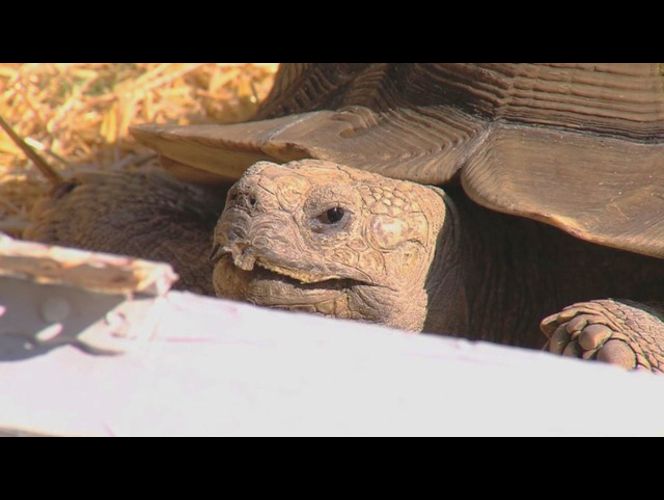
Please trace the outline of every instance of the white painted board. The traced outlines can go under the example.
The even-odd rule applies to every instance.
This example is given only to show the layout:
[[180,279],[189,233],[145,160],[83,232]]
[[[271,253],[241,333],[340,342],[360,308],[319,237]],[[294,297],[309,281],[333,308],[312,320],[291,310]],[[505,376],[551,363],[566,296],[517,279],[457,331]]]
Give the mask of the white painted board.
[[159,300],[160,315],[155,328],[138,339],[126,340],[127,353],[115,356],[90,355],[72,346],[59,347],[23,360],[0,362],[0,428],[61,435],[141,436],[227,435],[343,436],[398,435],[664,435],[664,377],[628,372],[600,364],[559,358],[545,353],[434,336],[405,334],[376,326],[257,308],[253,306],[171,291]]

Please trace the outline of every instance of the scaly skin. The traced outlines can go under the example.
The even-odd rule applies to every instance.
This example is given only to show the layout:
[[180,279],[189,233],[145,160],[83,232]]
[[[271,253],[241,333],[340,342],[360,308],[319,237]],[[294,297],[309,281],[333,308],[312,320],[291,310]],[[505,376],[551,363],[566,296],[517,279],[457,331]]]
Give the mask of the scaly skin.
[[[226,207],[215,231],[215,268],[213,280],[217,295],[267,306],[316,312],[332,316],[370,321],[413,331],[437,332],[540,349],[545,341],[537,326],[541,318],[568,304],[601,297],[650,293],[652,298],[664,293],[661,261],[582,242],[555,229],[527,219],[502,215],[483,209],[456,192],[455,201],[439,189],[393,179],[318,160],[303,160],[279,166],[265,162],[257,163],[229,192]],[[655,370],[664,365],[664,322],[637,303],[608,308],[609,301],[598,301],[605,309],[596,313],[594,322],[610,314],[621,314],[621,323],[614,323],[612,337],[602,339],[602,345],[593,347],[593,358],[630,367],[622,348],[626,346],[640,366]],[[569,312],[549,318],[547,324],[562,325]],[[332,222],[329,210],[343,209],[344,217]],[[625,346],[614,347],[620,338]]]
[[545,318],[541,323],[542,331],[549,337],[548,350],[553,353],[585,359],[595,359],[627,368],[664,373],[664,309],[629,301],[603,300],[596,300],[567,306],[560,312]]
[[86,173],[56,187],[50,197],[37,204],[31,216],[32,223],[25,232],[24,239],[167,262],[171,264],[180,277],[174,287],[214,296],[211,280],[212,266],[208,258],[211,246],[211,233],[223,206],[224,190],[217,194],[181,183],[158,171]]
[[[218,260],[213,279],[218,295],[282,308],[315,311],[338,317],[380,322],[405,330],[420,331],[424,324],[428,303],[424,284],[435,249],[435,242],[444,218],[445,208],[441,195],[426,187],[320,161],[289,162],[288,168],[264,162],[257,163],[229,190],[226,207],[215,231]],[[342,206],[344,214],[341,220],[332,224],[326,217],[327,211]]]

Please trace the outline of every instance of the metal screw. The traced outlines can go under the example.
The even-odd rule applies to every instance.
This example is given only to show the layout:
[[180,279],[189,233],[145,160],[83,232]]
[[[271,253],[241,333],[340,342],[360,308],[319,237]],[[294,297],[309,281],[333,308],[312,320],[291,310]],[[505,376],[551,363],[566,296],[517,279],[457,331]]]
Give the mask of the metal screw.
[[65,320],[69,315],[71,311],[71,308],[67,300],[60,297],[48,297],[41,305],[40,311],[43,320],[48,323],[59,323]]

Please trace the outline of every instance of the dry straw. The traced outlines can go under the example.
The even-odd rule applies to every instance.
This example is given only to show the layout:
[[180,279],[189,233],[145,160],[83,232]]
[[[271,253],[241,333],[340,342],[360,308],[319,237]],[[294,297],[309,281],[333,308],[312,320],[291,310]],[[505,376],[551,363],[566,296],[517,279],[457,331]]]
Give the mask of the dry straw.
[[[0,114],[28,144],[43,154],[62,176],[79,169],[101,169],[134,168],[156,162],[155,154],[138,144],[127,134],[129,126],[141,123],[173,123],[230,122],[246,120],[254,113],[258,104],[270,90],[277,64],[199,63],[149,63],[109,64],[74,63],[70,64],[0,64]],[[5,132],[0,130],[0,231],[18,236],[27,223],[30,210],[36,200],[46,192],[49,185],[45,176]]]

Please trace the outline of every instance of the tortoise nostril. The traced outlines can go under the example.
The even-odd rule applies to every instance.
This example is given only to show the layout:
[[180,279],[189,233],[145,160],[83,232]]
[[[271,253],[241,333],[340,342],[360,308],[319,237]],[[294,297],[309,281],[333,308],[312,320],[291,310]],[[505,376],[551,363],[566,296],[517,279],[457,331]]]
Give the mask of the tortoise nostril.
[[239,190],[231,193],[228,199],[230,205],[236,208],[239,208],[247,210],[251,210],[255,208],[258,202],[258,198],[254,192],[247,190]]

